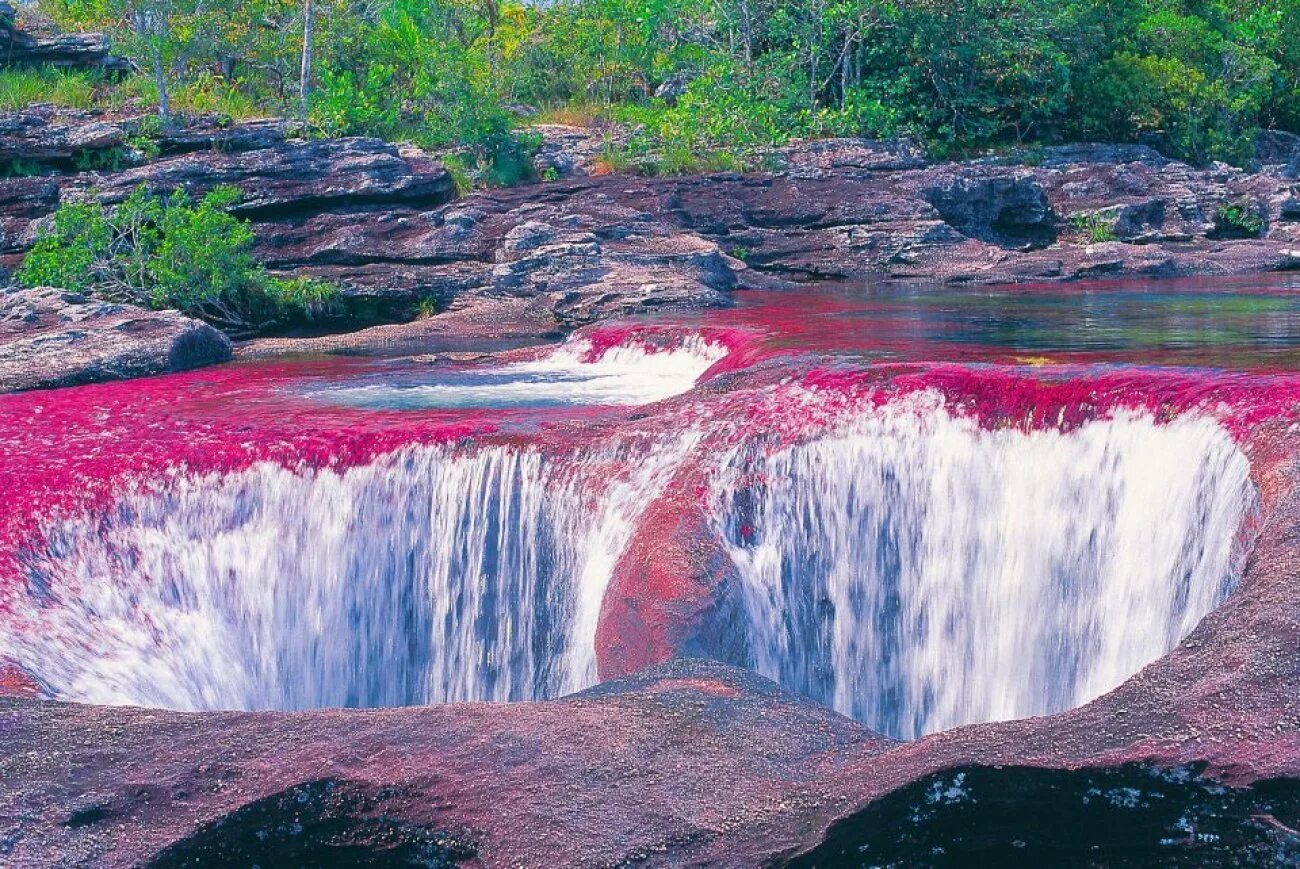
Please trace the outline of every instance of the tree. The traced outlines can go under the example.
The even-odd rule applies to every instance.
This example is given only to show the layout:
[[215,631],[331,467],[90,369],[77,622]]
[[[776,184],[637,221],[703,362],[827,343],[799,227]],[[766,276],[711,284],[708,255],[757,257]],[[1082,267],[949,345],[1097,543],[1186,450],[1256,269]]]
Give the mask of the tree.
[[158,110],[164,126],[169,126],[171,121],[170,101],[164,65],[164,52],[169,33],[169,24],[168,20],[170,12],[168,0],[138,0],[133,9],[133,20],[137,34],[148,43],[158,100]]
[[303,14],[304,14],[300,80],[300,110],[301,120],[306,122],[308,118],[310,84],[311,80],[314,19],[314,0],[304,0]]

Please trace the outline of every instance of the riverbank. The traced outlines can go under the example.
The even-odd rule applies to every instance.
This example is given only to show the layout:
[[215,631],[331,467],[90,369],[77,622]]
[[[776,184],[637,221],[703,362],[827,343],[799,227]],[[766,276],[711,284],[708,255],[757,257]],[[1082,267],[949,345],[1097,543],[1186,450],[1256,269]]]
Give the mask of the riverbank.
[[[553,181],[461,195],[435,154],[373,139],[300,139],[285,122],[270,120],[225,125],[203,117],[143,143],[140,120],[35,106],[0,118],[0,160],[23,176],[0,178],[0,267],[14,269],[60,204],[90,196],[117,203],[141,184],[159,193],[182,188],[196,195],[221,184],[244,191],[235,212],[252,223],[257,257],[276,275],[309,276],[338,286],[340,299],[311,326],[312,336],[256,339],[236,352],[259,357],[299,352],[420,352],[551,339],[579,325],[631,314],[726,305],[736,287],[773,289],[822,280],[960,285],[1073,281],[1110,277],[1231,276],[1300,268],[1300,162],[1289,138],[1270,139],[1255,172],[1218,164],[1196,169],[1141,146],[1086,145],[1043,149],[1029,164],[1005,161],[933,162],[908,141],[826,140],[793,144],[768,155],[769,171],[669,177],[606,174],[594,132],[552,125],[540,128],[539,172]],[[41,326],[10,316],[0,334],[0,361],[18,341],[28,347]],[[98,378],[73,372],[67,383]]]

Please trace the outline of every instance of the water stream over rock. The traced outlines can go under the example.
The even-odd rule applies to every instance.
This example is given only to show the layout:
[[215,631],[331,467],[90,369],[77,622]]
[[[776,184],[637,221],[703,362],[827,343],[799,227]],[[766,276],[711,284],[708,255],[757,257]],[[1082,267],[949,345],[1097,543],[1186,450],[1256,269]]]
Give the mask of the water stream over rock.
[[987,431],[938,407],[886,407],[825,437],[765,454],[742,450],[733,457],[716,513],[741,580],[757,670],[891,736],[910,738],[961,724],[1042,715],[1078,705],[1109,690],[1175,645],[1227,593],[1241,565],[1238,534],[1253,498],[1248,462],[1229,436],[1214,421],[1189,416],[1163,426],[1139,415],[1092,422],[1071,431]]
[[[967,723],[1041,715],[1086,704],[1170,650],[1231,592],[1249,548],[1256,491],[1242,433],[1300,395],[1294,376],[1135,365],[1121,356],[1183,351],[1180,344],[1147,336],[1067,346],[1075,297],[1065,294],[1032,323],[1017,314],[1016,344],[991,344],[992,326],[945,326],[913,347],[916,318],[836,296],[813,296],[794,320],[786,296],[701,321],[585,329],[560,348],[516,351],[479,363],[343,360],[260,365],[3,398],[0,445],[11,457],[0,520],[0,664],[14,663],[50,697],[190,710],[397,706],[467,700],[513,701],[557,697],[607,677],[602,638],[626,556],[675,559],[622,605],[614,643],[645,648],[650,662],[695,648],[733,649],[738,662],[893,737],[909,738]],[[1270,290],[1261,300],[1259,364],[1294,350],[1270,338],[1291,295]],[[938,345],[958,348],[959,364],[921,362]],[[695,514],[700,535],[679,546],[679,524]],[[726,605],[734,615],[705,625],[695,614]],[[1235,322],[1232,341],[1258,321]]]

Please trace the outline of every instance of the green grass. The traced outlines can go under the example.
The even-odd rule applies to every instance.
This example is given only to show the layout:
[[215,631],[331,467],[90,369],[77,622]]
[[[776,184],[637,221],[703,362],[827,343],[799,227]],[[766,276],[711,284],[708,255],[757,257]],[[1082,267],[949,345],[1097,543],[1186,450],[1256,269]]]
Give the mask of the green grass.
[[81,71],[64,71],[52,69],[0,69],[0,110],[10,111],[23,109],[38,103],[49,103],[63,107],[83,109],[92,107],[95,103],[97,80],[92,74]]

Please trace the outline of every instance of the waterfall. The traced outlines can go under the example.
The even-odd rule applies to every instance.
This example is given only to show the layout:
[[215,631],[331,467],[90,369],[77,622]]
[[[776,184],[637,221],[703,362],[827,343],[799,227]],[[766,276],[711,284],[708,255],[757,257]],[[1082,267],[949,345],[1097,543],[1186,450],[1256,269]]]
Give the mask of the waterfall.
[[1247,459],[1214,421],[1192,415],[1164,425],[1136,415],[1096,421],[1072,431],[985,430],[928,400],[916,406],[886,406],[818,439],[764,453],[756,444],[735,451],[717,489],[717,521],[738,571],[750,630],[751,662],[759,671],[887,734],[908,738],[962,724],[1045,714],[1077,706],[1113,688],[1174,646],[1227,593],[1239,567],[1239,531],[1254,500]]
[[409,448],[369,465],[343,470],[291,470],[267,462],[230,475],[178,476],[153,492],[125,495],[110,516],[72,520],[50,530],[47,551],[33,558],[25,609],[0,624],[0,648],[64,699],[185,709],[298,709],[335,706],[370,707],[461,700],[527,700],[575,690],[595,682],[594,638],[602,593],[637,515],[691,446],[689,435],[635,448],[635,462],[619,447],[571,461],[547,460],[537,450],[494,446],[460,454],[444,448]]

